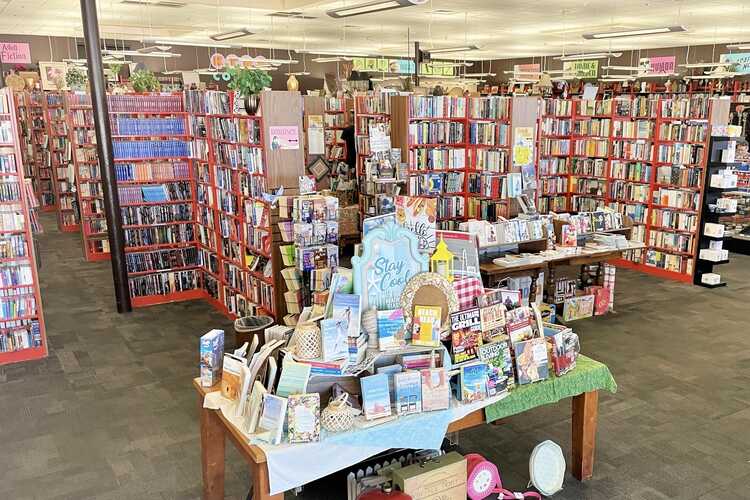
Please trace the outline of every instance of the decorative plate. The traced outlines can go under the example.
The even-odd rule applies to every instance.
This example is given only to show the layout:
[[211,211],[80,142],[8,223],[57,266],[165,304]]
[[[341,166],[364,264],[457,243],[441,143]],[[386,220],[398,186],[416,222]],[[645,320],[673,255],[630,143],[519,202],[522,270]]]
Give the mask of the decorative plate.
[[445,331],[449,325],[449,314],[459,310],[459,304],[457,296],[450,282],[440,274],[429,272],[423,272],[412,277],[401,294],[400,303],[404,316],[405,326],[407,330],[411,328],[414,305],[429,305],[441,307],[442,315],[441,331]]

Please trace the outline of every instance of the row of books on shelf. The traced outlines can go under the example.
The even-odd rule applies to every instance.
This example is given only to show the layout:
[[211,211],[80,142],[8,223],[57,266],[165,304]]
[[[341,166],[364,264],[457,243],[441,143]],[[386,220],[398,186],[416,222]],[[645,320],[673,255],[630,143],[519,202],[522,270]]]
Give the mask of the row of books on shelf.
[[558,216],[574,227],[578,235],[619,229],[623,228],[623,218],[621,213],[609,210],[597,210],[595,211],[586,211],[575,214]]
[[414,145],[423,144],[463,144],[465,141],[465,133],[464,124],[460,122],[450,121],[441,122],[439,121],[429,121],[425,122],[413,122],[409,124],[409,143]]
[[32,266],[27,263],[7,263],[0,266],[0,287],[4,288],[22,286],[31,286],[34,284],[33,279]]
[[203,114],[228,114],[231,112],[229,93],[221,91],[208,91],[187,90],[183,91],[184,99],[185,111],[192,113]]
[[661,166],[656,169],[656,183],[661,184],[670,184],[683,187],[699,187],[702,183],[702,169],[696,168],[685,167],[677,165],[665,166]]
[[466,217],[490,221],[494,221],[501,217],[507,217],[509,211],[508,204],[500,200],[494,200],[471,197],[467,199],[467,204]]
[[141,117],[135,118],[131,118],[120,115],[116,115],[110,118],[112,135],[158,136],[181,135],[186,135],[185,121],[182,117],[172,118],[147,118]]
[[547,158],[539,158],[538,164],[539,166],[539,176],[562,175],[567,175],[569,172],[569,159],[561,157],[549,157]]
[[179,157],[186,157],[190,155],[190,149],[188,141],[172,140],[152,140],[124,141],[112,140],[114,159],[149,158],[157,158],[164,157],[165,159]]
[[20,320],[0,322],[0,352],[11,352],[25,349],[42,347],[43,343],[39,319],[31,320]]
[[462,148],[417,148],[409,151],[409,168],[415,170],[433,170],[456,169],[462,169],[466,168],[466,150]]
[[572,166],[572,175],[603,177],[606,177],[606,169],[607,161],[600,158],[572,158],[571,168]]
[[136,186],[118,186],[118,193],[119,199],[122,204],[154,203],[172,201],[192,200],[192,183],[184,181],[159,184]]
[[677,230],[686,231],[696,231],[698,223],[698,215],[694,214],[686,213],[673,210],[652,208],[651,211],[651,224],[655,226]]
[[[573,121],[573,135],[578,136],[589,136],[608,137],[610,134],[611,120],[607,118],[603,119],[593,118],[594,119],[578,120]],[[621,121],[616,124],[630,123],[634,122],[621,122]]]
[[469,101],[469,117],[477,119],[506,120],[510,120],[511,107],[512,99],[508,97],[493,96],[486,98],[471,98]]
[[658,247],[667,250],[682,252],[692,253],[693,241],[693,236],[683,233],[679,233],[668,231],[660,231],[653,228],[649,230],[648,235],[649,238],[648,245]]
[[609,197],[613,199],[648,204],[650,192],[650,186],[646,184],[633,183],[620,180],[612,180],[609,185]]
[[6,293],[0,293],[0,321],[8,321],[18,318],[36,316],[37,312],[37,302],[34,293],[34,286],[13,290],[13,297]]
[[374,95],[360,96],[355,97],[356,113],[373,114],[390,114],[390,95],[386,93],[378,93]]
[[15,141],[16,137],[15,139],[13,132],[12,123],[10,120],[0,120],[0,143],[5,144],[9,144]]
[[651,175],[651,164],[640,162],[630,162],[618,160],[612,160],[610,163],[610,177],[617,179],[643,182],[650,183]]
[[155,205],[139,206],[121,207],[121,217],[123,225],[141,225],[162,224],[176,222],[186,222],[193,219],[193,214],[192,205],[188,204],[171,204],[167,205]]
[[464,191],[464,174],[457,172],[451,172],[447,173],[431,173],[409,176],[409,192],[413,195],[434,195],[454,193],[460,193]]
[[195,239],[195,225],[191,222],[177,222],[165,226],[147,227],[123,230],[123,234],[125,238],[125,246],[137,248],[153,245],[173,245],[179,243],[192,243]]
[[449,118],[451,117],[462,118],[466,117],[467,103],[467,99],[463,97],[439,96],[410,96],[410,114],[411,118]]
[[606,186],[607,184],[605,180],[592,178],[571,176],[570,178],[569,187],[571,193],[586,194],[599,196],[603,196],[606,192]]
[[6,203],[11,202],[19,201],[20,197],[21,191],[17,177],[2,177],[0,180],[0,202]]
[[107,95],[109,112],[126,113],[162,113],[181,112],[184,110],[182,93],[171,95]]
[[508,146],[510,141],[510,125],[502,123],[498,124],[494,122],[473,122],[469,124],[469,144],[496,146]]
[[592,157],[606,158],[608,155],[609,144],[607,139],[601,139],[587,138],[574,141],[574,154],[583,156]]
[[21,258],[28,257],[28,246],[24,235],[5,234],[0,237],[0,259]]
[[264,167],[263,152],[262,148],[253,146],[222,143],[217,143],[213,145],[214,161],[218,164],[228,166],[234,169],[241,169],[247,173],[260,174],[264,174]]
[[527,241],[541,239],[545,237],[545,230],[549,223],[548,218],[532,219],[513,219],[500,221],[492,223],[486,220],[471,220],[461,223],[460,227],[461,231],[465,231],[470,233],[476,235],[479,247],[488,247],[497,245],[512,244]]
[[685,209],[696,211],[699,207],[700,193],[691,191],[667,188],[661,188],[653,191],[652,200],[654,204],[672,208]]
[[92,110],[75,109],[67,111],[74,127],[94,128],[94,118]]
[[694,259],[690,257],[678,255],[653,249],[646,249],[644,263],[649,266],[655,267],[677,273],[692,275],[694,267]]
[[466,208],[467,200],[462,196],[449,196],[448,195],[437,198],[437,216],[438,220],[453,219],[459,219],[465,217],[466,213]]
[[210,129],[210,135],[211,139],[229,141],[235,143],[244,143],[259,144],[261,137],[261,124],[258,120],[239,117],[226,118],[224,117],[209,117],[208,121],[208,125]]
[[600,197],[592,197],[585,195],[575,194],[571,196],[571,211],[594,211],[605,207],[604,200]]
[[198,270],[185,270],[181,271],[161,272],[147,275],[131,277],[128,280],[129,291],[131,297],[144,297],[158,295],[167,295],[173,293],[194,290],[199,288]]

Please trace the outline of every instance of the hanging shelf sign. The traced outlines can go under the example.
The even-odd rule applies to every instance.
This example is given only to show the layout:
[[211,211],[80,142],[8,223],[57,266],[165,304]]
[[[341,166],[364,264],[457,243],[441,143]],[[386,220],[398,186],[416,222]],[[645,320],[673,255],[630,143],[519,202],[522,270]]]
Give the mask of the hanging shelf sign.
[[731,53],[727,54],[721,54],[719,61],[728,65],[735,65],[733,72],[739,74],[750,74],[750,54],[740,53]]
[[428,270],[429,256],[419,253],[417,237],[409,230],[402,227],[391,221],[368,232],[363,241],[363,254],[352,258],[354,293],[361,296],[363,310],[374,308],[379,310],[394,309],[399,307],[401,294],[412,277]]
[[664,74],[666,75],[675,73],[676,65],[676,56],[660,56],[656,57],[640,58],[639,65],[642,71],[652,74]]
[[580,79],[595,79],[598,75],[598,67],[599,61],[595,60],[582,60],[578,61],[567,61],[563,62],[563,72],[566,77],[574,77]]

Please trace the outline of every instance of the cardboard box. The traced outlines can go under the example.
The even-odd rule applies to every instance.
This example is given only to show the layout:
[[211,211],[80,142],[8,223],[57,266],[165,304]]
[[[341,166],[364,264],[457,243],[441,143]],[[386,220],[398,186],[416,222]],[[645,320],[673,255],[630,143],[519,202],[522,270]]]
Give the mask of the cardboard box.
[[393,481],[396,486],[415,500],[465,500],[467,492],[466,482],[467,478],[467,469],[466,458],[455,452],[450,452],[445,455],[421,464],[416,464],[393,471]]
[[224,344],[224,330],[214,329],[203,335],[200,339],[200,371],[201,385],[204,387],[211,387],[219,382],[222,376],[222,367]]

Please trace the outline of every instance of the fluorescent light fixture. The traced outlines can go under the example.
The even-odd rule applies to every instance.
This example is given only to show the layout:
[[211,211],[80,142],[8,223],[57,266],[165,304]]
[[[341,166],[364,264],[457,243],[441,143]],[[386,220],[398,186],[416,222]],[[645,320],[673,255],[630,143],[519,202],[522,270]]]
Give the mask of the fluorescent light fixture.
[[638,78],[667,78],[677,76],[679,75],[676,73],[639,73],[635,76]]
[[740,43],[736,44],[731,44],[727,45],[727,48],[731,49],[744,50],[750,50],[750,43]]
[[479,73],[463,73],[461,76],[469,78],[472,77],[485,77],[492,76],[492,77],[496,76],[496,73],[490,72],[481,72]]
[[244,27],[242,29],[225,32],[212,35],[208,38],[218,41],[224,41],[247,36],[255,34]]
[[562,61],[575,61],[593,59],[603,59],[611,57],[619,57],[623,54],[620,52],[599,52],[595,53],[588,53],[569,55],[563,55],[555,57],[554,59]]
[[509,80],[513,84],[533,84],[538,83],[538,80],[515,79],[514,79]]
[[603,70],[629,71],[638,71],[642,69],[642,67],[638,66],[622,66],[610,65],[601,66]]
[[474,63],[470,62],[446,62],[437,61],[428,63],[427,64],[432,67],[448,68],[467,67],[472,67]]
[[507,70],[502,72],[505,74],[522,75],[531,75],[538,76],[542,74],[543,74],[543,72],[535,71],[519,71]]
[[635,80],[634,78],[630,77],[617,77],[613,76],[611,77],[605,77],[599,78],[600,83],[601,82],[608,82],[612,83],[619,82],[631,82]]
[[722,62],[713,62],[709,63],[691,63],[678,65],[681,67],[692,69],[699,68],[709,68],[726,65],[730,63]]
[[136,50],[103,50],[102,54],[106,56],[121,57],[129,56],[134,57],[144,57],[167,58],[174,58],[181,57],[181,54],[177,53],[157,51],[158,52],[144,53],[139,52]]
[[432,49],[425,50],[432,55],[437,54],[441,54],[455,52],[461,52],[468,51],[479,50],[479,47],[475,45],[464,45],[462,46],[448,47]]
[[330,10],[325,13],[332,18],[345,18],[359,15],[375,13],[395,9],[424,4],[429,0],[377,0],[350,6],[342,7]]
[[152,46],[147,46],[137,49],[138,52],[144,54],[142,53],[164,52],[168,52],[172,47],[168,45],[150,45]]
[[583,34],[582,36],[586,39],[603,39],[650,35],[677,32],[684,32],[688,30],[682,26],[666,26],[664,27],[658,27],[610,32]]
[[733,77],[737,75],[737,73],[732,73],[728,72],[726,73],[717,74],[703,75],[692,75],[683,77],[686,80],[694,80],[715,79],[721,79]]
[[323,50],[311,49],[301,49],[295,51],[300,54],[323,55],[339,56],[358,57],[368,57],[371,55],[364,52],[350,51],[345,49],[341,50],[329,50],[321,49]]
[[152,43],[157,44],[173,45],[182,46],[209,47],[210,48],[232,48],[232,45],[215,43],[195,42],[190,41],[168,40],[157,40]]
[[352,61],[351,57],[338,56],[334,57],[319,57],[311,59],[311,61],[318,63],[343,62]]
[[303,71],[299,72],[293,72],[285,73],[286,76],[307,76],[311,74],[310,72],[306,71]]
[[264,59],[257,62],[263,63],[267,63],[275,65],[292,64],[296,64],[300,61],[293,59]]

